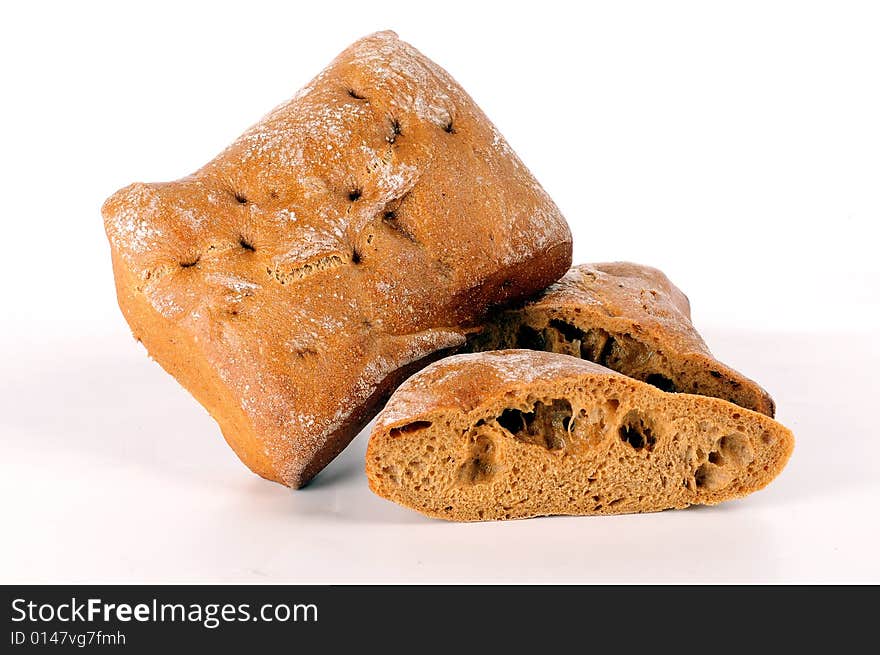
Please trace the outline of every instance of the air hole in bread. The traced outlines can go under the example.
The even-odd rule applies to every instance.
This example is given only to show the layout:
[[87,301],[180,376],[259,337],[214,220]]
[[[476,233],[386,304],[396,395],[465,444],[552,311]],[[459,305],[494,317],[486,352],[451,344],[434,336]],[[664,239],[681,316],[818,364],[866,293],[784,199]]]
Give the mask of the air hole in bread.
[[399,483],[398,470],[394,465],[382,467],[381,471],[383,475],[388,477],[393,483],[397,484]]
[[706,486],[710,476],[710,471],[709,467],[705,464],[703,464],[695,471],[694,478],[695,483],[697,488],[702,488]]
[[636,450],[652,450],[656,442],[656,438],[651,423],[640,413],[635,410],[632,410],[626,414],[621,422],[619,429],[619,435],[622,441],[626,443]]
[[506,430],[518,441],[543,447],[548,450],[559,450],[565,448],[565,437],[570,434],[572,426],[572,405],[567,399],[556,399],[546,403],[540,401],[536,402],[531,413],[512,408],[505,409],[496,419],[497,423]]
[[644,448],[646,444],[646,439],[644,434],[640,431],[629,425],[625,425],[620,428],[619,434],[622,440],[637,450]]
[[608,336],[598,355],[594,361],[604,366],[611,368],[610,358],[611,358],[617,343],[616,339],[612,336]]
[[248,200],[246,196],[245,197],[242,193],[235,191],[233,195],[235,199],[238,203],[243,205],[248,203]]
[[726,460],[731,460],[737,467],[744,467],[751,463],[754,459],[754,452],[748,438],[741,434],[734,433],[724,436],[718,441],[717,448]]
[[347,91],[348,95],[353,98],[359,100],[366,100],[367,98],[359,93],[353,89],[349,88]]
[[356,188],[349,192],[348,197],[349,201],[354,202],[360,199],[362,195],[362,189]]
[[391,221],[396,220],[397,216],[395,212],[392,210],[388,210],[390,211],[386,211],[383,215],[383,219],[387,221]]
[[190,268],[195,266],[199,263],[200,259],[200,257],[196,257],[196,258],[190,261],[184,262],[180,262],[180,267],[183,268]]
[[545,350],[547,343],[543,333],[523,323],[518,330],[516,340],[516,347],[521,348],[535,350]]
[[468,458],[460,467],[457,474],[457,478],[460,484],[471,485],[484,483],[489,481],[495,476],[495,447],[491,439],[484,435],[479,435],[471,440]]
[[[696,488],[714,491],[722,489],[729,485],[734,478],[754,460],[754,454],[749,439],[741,434],[734,433],[720,438],[715,445],[715,449],[708,454],[707,461],[701,464],[694,473],[694,481]],[[701,453],[699,448],[697,454],[699,460]]]
[[408,434],[423,430],[431,427],[432,423],[431,421],[422,420],[418,421],[414,421],[398,427],[393,428],[389,431],[389,435],[393,438],[398,437],[404,434]]
[[503,411],[496,419],[499,425],[512,434],[515,434],[522,430],[525,424],[524,414],[520,410],[508,408]]
[[454,125],[452,120],[450,120],[443,126],[443,130],[448,133],[455,133]]
[[245,237],[241,236],[239,238],[239,245],[244,249],[251,252],[255,251],[254,247]]
[[675,392],[676,388],[672,380],[658,373],[653,373],[648,375],[645,379],[646,382],[666,392]]
[[703,464],[695,471],[694,480],[696,488],[711,491],[716,491],[724,488],[731,482],[734,476],[723,467],[708,462]]
[[354,249],[352,253],[351,260],[352,264],[357,264],[361,263],[362,259],[360,252],[356,249]]
[[[552,318],[544,331],[549,350],[578,357],[617,370],[627,366],[627,358],[636,361],[646,353],[634,339],[627,340],[629,348],[625,350],[615,337],[602,328],[591,328],[585,331],[565,321]],[[630,375],[630,371],[620,371]]]
[[549,322],[550,327],[556,330],[569,341],[583,341],[585,337],[585,332],[573,325],[558,319],[551,319]]

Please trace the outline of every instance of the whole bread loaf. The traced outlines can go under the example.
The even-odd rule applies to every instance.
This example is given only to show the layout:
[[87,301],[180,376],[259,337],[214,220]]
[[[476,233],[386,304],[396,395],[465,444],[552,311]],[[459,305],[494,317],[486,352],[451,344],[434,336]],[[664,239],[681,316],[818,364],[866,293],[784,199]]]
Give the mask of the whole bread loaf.
[[292,99],[272,111],[202,169],[176,182],[128,185],[106,201],[102,211],[110,244],[119,304],[134,333],[154,359],[191,391],[218,422],[226,439],[244,463],[261,476],[296,488],[304,484],[336,456],[377,410],[377,406],[406,375],[466,341],[465,328],[481,317],[487,307],[537,292],[563,275],[571,261],[571,233],[555,205],[466,92],[442,69],[391,32],[381,32],[354,43]]
[[660,270],[632,263],[619,262],[575,265],[562,279],[525,305],[495,312],[469,340],[469,351],[527,348],[567,354],[588,360],[669,391],[691,393],[717,397],[773,417],[776,407],[769,394],[755,382],[715,359],[692,323],[688,299]]
[[699,504],[713,504],[747,495],[767,485],[784,467],[793,449],[793,436],[786,428],[767,416],[719,399],[697,395],[669,393],[590,362],[561,354],[524,350],[509,350],[451,356],[435,363],[407,380],[393,395],[377,419],[367,450],[366,467],[370,488],[380,496],[433,517],[464,521],[518,518],[555,514],[579,515],[648,512]]

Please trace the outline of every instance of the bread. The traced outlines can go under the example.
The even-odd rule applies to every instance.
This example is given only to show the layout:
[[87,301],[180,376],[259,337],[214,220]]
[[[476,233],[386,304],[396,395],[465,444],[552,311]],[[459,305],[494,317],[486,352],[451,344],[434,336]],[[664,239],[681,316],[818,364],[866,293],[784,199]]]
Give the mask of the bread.
[[535,293],[563,275],[571,262],[571,234],[558,209],[475,103],[445,71],[389,31],[356,41],[291,100],[276,108],[196,173],[175,182],[131,185],[117,192],[102,206],[120,306],[135,335],[150,354],[206,407],[241,460],[260,476],[295,488],[303,485],[335,457],[374,414],[383,398],[410,372],[465,342],[465,326],[473,324],[489,306]]
[[793,436],[786,428],[766,416],[719,399],[696,395],[669,393],[590,362],[561,354],[522,350],[455,355],[433,364],[401,384],[377,419],[368,444],[366,467],[370,488],[380,496],[433,517],[464,521],[518,518],[556,514],[583,515],[657,511],[697,504],[713,504],[747,495],[765,486],[782,470],[793,449]]
[[469,339],[469,351],[479,351],[518,348],[545,350],[581,357],[668,391],[685,392],[717,397],[773,417],[776,407],[769,394],[757,384],[714,358],[691,322],[688,298],[660,271],[647,266],[618,262],[574,266],[563,278],[532,301],[520,307],[498,311]]

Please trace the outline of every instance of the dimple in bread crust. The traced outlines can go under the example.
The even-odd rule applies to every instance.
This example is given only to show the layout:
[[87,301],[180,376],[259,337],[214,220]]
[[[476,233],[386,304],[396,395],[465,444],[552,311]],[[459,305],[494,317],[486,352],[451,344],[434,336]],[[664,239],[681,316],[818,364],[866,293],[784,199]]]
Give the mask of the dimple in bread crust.
[[691,322],[688,298],[659,269],[627,262],[576,265],[562,279],[523,306],[496,311],[469,340],[468,349],[474,351],[525,348],[562,353],[589,360],[668,391],[683,392],[717,397],[773,417],[775,412],[774,400],[759,384],[714,358]]
[[134,333],[155,360],[180,381],[209,410],[240,459],[261,476],[296,488],[306,483],[346,446],[395,386],[411,372],[465,342],[465,330],[490,306],[534,293],[560,277],[571,263],[571,235],[558,209],[474,102],[446,72],[391,32],[381,32],[354,43],[291,100],[279,106],[196,173],[172,183],[134,184],[108,198],[102,211],[111,250],[119,304]]
[[769,417],[716,398],[666,392],[587,361],[561,354],[522,350],[509,350],[452,356],[429,366],[406,381],[395,393],[377,419],[367,450],[366,467],[370,488],[381,496],[432,517],[463,521],[522,518],[544,515],[583,515],[649,512],[698,504],[710,505],[744,496],[764,487],[784,468],[795,443],[790,431]]

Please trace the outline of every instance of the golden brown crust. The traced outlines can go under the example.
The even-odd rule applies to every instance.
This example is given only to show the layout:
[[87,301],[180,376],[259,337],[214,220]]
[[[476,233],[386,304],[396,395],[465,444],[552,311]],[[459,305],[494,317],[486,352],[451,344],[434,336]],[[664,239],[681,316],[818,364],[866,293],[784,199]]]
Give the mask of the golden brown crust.
[[474,323],[488,306],[534,293],[560,277],[570,264],[572,238],[557,208],[473,101],[445,71],[388,31],[357,41],[290,101],[278,107],[195,174],[172,183],[131,185],[112,196],[102,209],[112,253],[120,305],[133,330],[153,357],[208,408],[239,457],[259,475],[295,487],[303,485],[340,451],[375,412],[377,404],[407,369],[411,370],[464,343],[463,325]]
[[471,335],[469,349],[473,351],[523,347],[558,352],[585,358],[666,390],[700,394],[722,398],[772,417],[776,407],[769,394],[755,382],[715,359],[691,322],[689,300],[662,272],[654,268],[626,262],[575,265],[560,281],[552,285],[537,298],[521,307],[499,311],[483,327],[482,331]]
[[401,384],[377,418],[367,450],[366,469],[370,487],[378,495],[434,517],[465,521],[527,517],[554,514],[611,514],[654,511],[697,504],[714,504],[749,494],[767,485],[785,466],[795,443],[789,430],[766,416],[713,397],[668,393],[585,360],[561,354],[527,350],[508,350],[456,355],[434,363]]

